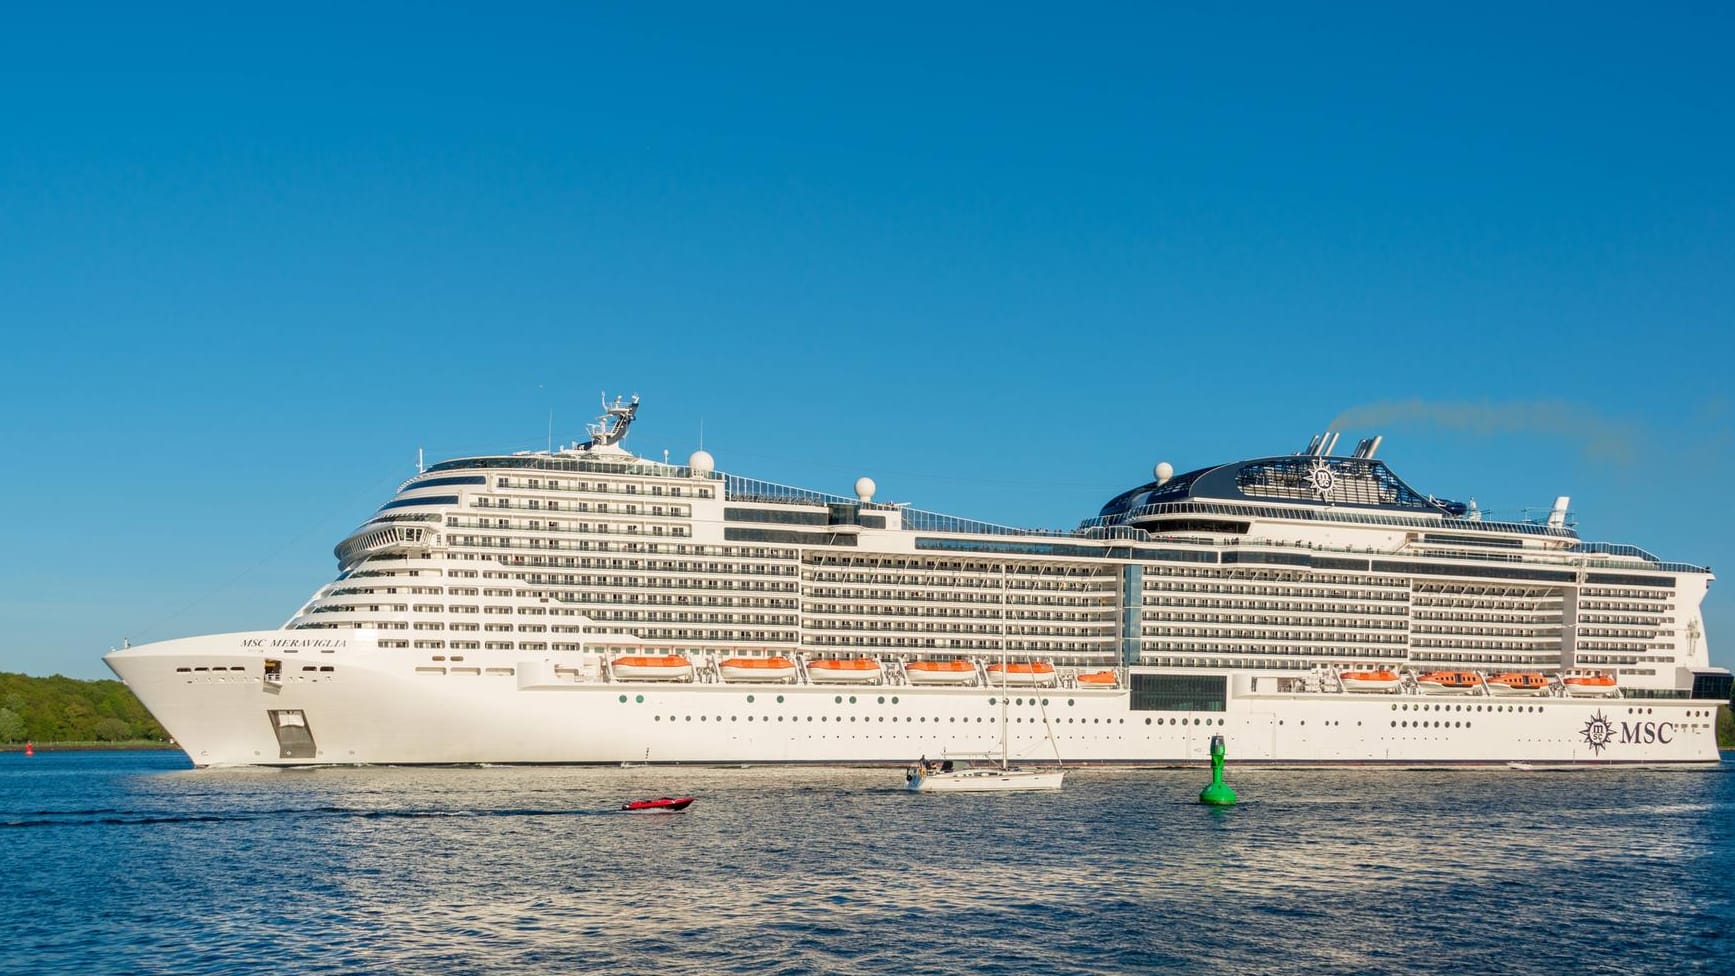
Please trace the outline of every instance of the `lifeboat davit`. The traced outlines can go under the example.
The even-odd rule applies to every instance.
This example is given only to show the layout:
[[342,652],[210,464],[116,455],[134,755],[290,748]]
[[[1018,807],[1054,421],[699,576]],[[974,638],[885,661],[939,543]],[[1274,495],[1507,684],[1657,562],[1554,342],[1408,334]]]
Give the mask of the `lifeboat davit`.
[[1343,690],[1352,693],[1394,693],[1402,689],[1402,681],[1400,675],[1393,671],[1382,669],[1378,670],[1342,671],[1339,676]]
[[1118,677],[1113,670],[1105,670],[1088,673],[1081,673],[1076,676],[1076,680],[1079,686],[1083,687],[1106,688],[1115,688],[1118,684]]
[[614,659],[611,663],[612,672],[617,680],[630,681],[691,681],[693,674],[693,666],[689,660],[679,655],[658,656],[625,656]]
[[1453,695],[1472,694],[1480,684],[1476,673],[1463,671],[1436,671],[1426,673],[1416,678],[1416,685],[1426,694]]
[[1617,694],[1617,683],[1615,678],[1608,674],[1570,676],[1562,679],[1562,683],[1571,694],[1596,697],[1608,697]]
[[878,661],[870,658],[854,658],[850,659],[820,659],[809,662],[807,666],[808,678],[815,683],[867,683],[878,684],[883,682],[883,669]]
[[726,682],[781,682],[793,680],[797,672],[795,663],[787,657],[774,656],[759,658],[729,658],[718,663],[719,677]]
[[1045,686],[1054,684],[1056,680],[1056,673],[1053,665],[1046,662],[1017,662],[1002,664],[996,663],[986,667],[989,684],[1005,686]]
[[977,676],[977,668],[972,662],[961,659],[929,660],[911,662],[905,665],[905,672],[911,685],[957,685],[975,683]]
[[1487,678],[1486,684],[1491,694],[1498,696],[1532,696],[1545,694],[1549,686],[1548,678],[1541,673],[1500,673]]
[[684,810],[697,799],[693,797],[661,797],[661,798],[630,801],[622,805],[621,809],[625,811],[640,812],[679,812]]

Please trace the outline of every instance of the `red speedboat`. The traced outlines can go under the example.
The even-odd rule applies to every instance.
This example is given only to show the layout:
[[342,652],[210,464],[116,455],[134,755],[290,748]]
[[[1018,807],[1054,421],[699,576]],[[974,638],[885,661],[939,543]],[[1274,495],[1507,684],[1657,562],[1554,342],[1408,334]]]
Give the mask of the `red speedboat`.
[[676,798],[662,797],[654,799],[647,799],[631,801],[622,805],[621,809],[625,811],[644,812],[679,812],[684,810],[695,801],[695,797],[682,797]]

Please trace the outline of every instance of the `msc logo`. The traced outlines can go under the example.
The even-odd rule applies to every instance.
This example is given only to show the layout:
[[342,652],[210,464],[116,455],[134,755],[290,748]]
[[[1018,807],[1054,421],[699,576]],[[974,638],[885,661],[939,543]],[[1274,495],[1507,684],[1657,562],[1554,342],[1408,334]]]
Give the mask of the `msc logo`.
[[1586,744],[1598,755],[1611,744],[1670,744],[1676,732],[1676,724],[1671,722],[1642,721],[1633,723],[1621,722],[1618,727],[1599,710],[1585,724],[1580,733]]
[[1599,709],[1588,721],[1580,732],[1586,743],[1595,753],[1599,754],[1613,741],[1614,731],[1611,723]]

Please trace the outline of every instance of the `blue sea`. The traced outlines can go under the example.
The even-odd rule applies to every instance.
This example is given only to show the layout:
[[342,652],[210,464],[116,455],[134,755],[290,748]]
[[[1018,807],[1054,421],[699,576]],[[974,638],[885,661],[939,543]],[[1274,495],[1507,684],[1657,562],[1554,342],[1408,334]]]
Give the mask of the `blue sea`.
[[[1209,771],[1076,769],[1058,794],[906,795],[901,770],[853,768],[374,768],[196,771],[171,751],[0,754],[1,973],[135,974],[330,973],[870,973],[963,974],[1211,972],[1277,974],[1670,974],[1730,971],[1735,945],[1735,766],[1712,771],[1270,770],[1228,768],[1242,803],[1222,811],[1195,803]],[[700,798],[683,814],[621,814],[623,800],[674,794]]]

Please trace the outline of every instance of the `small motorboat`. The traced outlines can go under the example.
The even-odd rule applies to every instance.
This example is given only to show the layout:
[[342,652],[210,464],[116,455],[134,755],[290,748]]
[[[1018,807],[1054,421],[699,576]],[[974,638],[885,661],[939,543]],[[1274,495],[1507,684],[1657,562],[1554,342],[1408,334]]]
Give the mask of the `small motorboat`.
[[1498,696],[1533,696],[1546,694],[1549,688],[1549,681],[1543,674],[1526,672],[1509,672],[1497,674],[1487,678],[1486,685],[1491,693]]
[[1618,690],[1617,680],[1612,674],[1604,673],[1576,674],[1563,678],[1562,683],[1570,694],[1597,697],[1608,697],[1617,694]]
[[807,673],[810,683],[862,683],[881,684],[884,680],[883,666],[876,660],[869,658],[846,658],[842,659],[819,659],[808,662]]
[[1394,693],[1402,690],[1402,680],[1399,674],[1386,668],[1373,670],[1347,670],[1339,673],[1340,684],[1344,691],[1350,693]]
[[718,665],[719,677],[726,682],[787,682],[796,679],[797,669],[793,660],[780,656],[764,657],[741,657],[722,660]]
[[1435,671],[1420,675],[1415,679],[1418,689],[1425,694],[1452,695],[1472,694],[1479,687],[1480,679],[1475,673],[1463,671]]
[[905,665],[906,676],[910,685],[940,685],[973,684],[978,679],[975,663],[962,659],[912,661]]
[[659,656],[632,655],[615,658],[610,664],[615,678],[622,681],[689,681],[693,679],[694,670],[690,660],[680,655],[671,654]]
[[1045,661],[1030,662],[1000,663],[989,665],[986,670],[988,680],[990,685],[1002,687],[1009,686],[1046,686],[1054,684],[1056,680],[1056,673],[1053,665]]
[[682,812],[697,799],[693,797],[659,797],[661,798],[634,800],[622,805],[622,811],[639,812]]

